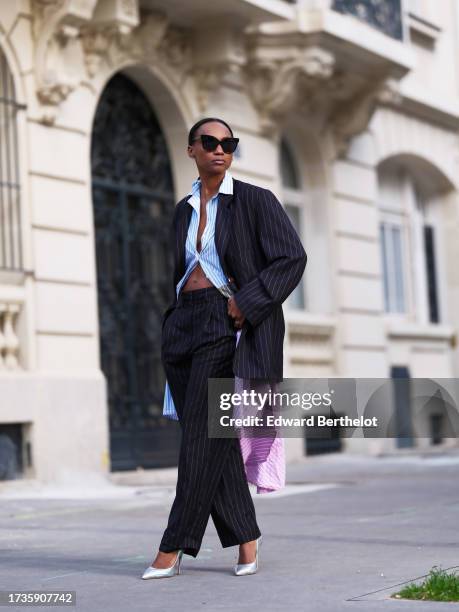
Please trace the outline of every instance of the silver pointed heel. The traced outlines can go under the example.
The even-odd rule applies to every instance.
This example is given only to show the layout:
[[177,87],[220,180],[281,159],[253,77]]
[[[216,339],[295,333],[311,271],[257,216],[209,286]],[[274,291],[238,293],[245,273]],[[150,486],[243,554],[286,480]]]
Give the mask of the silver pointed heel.
[[142,576],[142,579],[161,578],[167,577],[171,577],[177,574],[180,574],[180,565],[183,554],[183,549],[179,549],[179,550],[174,563],[171,567],[167,568],[157,568],[150,566],[145,570]]
[[256,552],[255,561],[250,563],[244,564],[237,564],[234,568],[234,574],[238,576],[247,575],[256,573],[258,569],[259,553],[259,546],[262,541],[262,534],[256,541]]

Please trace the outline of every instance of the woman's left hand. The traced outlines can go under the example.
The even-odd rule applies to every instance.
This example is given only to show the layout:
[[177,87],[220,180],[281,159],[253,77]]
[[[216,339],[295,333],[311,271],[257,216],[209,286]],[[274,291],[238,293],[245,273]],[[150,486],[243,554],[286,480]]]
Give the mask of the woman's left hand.
[[234,320],[234,324],[236,328],[241,329],[243,325],[245,318],[243,314],[238,307],[233,296],[228,299],[228,313]]

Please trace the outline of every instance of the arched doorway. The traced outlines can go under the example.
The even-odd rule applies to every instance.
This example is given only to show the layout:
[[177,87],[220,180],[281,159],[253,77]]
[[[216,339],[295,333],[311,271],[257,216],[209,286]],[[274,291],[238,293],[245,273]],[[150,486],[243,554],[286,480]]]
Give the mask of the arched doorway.
[[109,410],[111,470],[123,470],[177,465],[179,440],[179,425],[161,416],[165,379],[161,361],[161,324],[163,311],[173,298],[172,275],[173,257],[168,244],[169,230],[174,208],[174,190],[167,148],[161,128],[146,96],[132,80],[118,73],[107,84],[100,99],[93,124],[91,154],[97,273],[101,366],[107,380]]

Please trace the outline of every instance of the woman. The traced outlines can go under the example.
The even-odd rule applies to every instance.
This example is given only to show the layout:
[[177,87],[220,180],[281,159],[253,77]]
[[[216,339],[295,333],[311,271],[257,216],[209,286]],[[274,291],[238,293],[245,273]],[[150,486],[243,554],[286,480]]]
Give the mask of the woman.
[[[213,520],[223,547],[239,545],[239,560],[233,572],[237,575],[254,574],[258,568],[258,547],[261,536],[237,438],[208,438],[207,378],[230,378],[257,379],[275,382],[282,380],[282,359],[284,324],[281,304],[300,281],[306,264],[306,253],[281,204],[270,191],[233,178],[229,171],[238,142],[228,124],[219,118],[204,118],[191,128],[188,139],[188,156],[194,159],[200,176],[193,183],[191,192],[176,205],[172,226],[172,240],[175,259],[174,281],[175,301],[164,313],[162,335],[162,359],[167,378],[164,414],[176,413],[182,430],[176,494],[156,558],[143,574],[144,579],[172,576],[179,572],[183,553],[197,557],[210,515]],[[239,329],[240,333],[236,348],[236,333]]]

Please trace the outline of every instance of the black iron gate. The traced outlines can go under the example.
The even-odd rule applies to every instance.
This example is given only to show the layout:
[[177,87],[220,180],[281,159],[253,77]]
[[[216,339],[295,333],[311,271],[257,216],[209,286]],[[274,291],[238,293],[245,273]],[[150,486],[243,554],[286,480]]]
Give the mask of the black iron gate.
[[173,185],[167,148],[160,126],[146,97],[133,81],[118,73],[109,81],[100,99],[93,125],[91,156],[97,271],[101,365],[107,380],[109,409],[111,470],[121,470],[172,466],[177,464],[180,431],[177,424],[161,416],[165,380],[160,355],[162,313],[171,301],[172,255],[167,247],[168,231],[174,208]]

